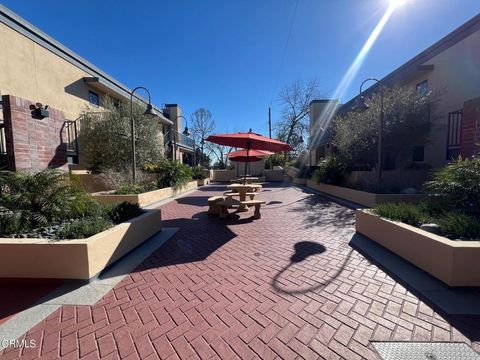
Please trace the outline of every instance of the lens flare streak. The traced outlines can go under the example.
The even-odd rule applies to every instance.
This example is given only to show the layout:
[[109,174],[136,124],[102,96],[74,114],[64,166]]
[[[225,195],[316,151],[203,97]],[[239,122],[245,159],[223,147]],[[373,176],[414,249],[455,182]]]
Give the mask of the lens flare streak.
[[[396,7],[392,3],[387,9],[358,54],[332,95],[332,100],[341,99],[351,84],[357,74],[367,55],[394,11]],[[325,131],[329,126],[335,114],[337,106],[337,101],[330,101],[321,113],[319,121],[315,125],[317,127],[313,129],[310,141],[313,146],[320,144],[325,135]]]

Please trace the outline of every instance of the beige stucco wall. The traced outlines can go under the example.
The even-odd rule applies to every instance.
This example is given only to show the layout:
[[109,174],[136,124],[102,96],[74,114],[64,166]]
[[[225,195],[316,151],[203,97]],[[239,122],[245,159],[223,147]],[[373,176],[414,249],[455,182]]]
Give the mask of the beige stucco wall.
[[162,226],[160,209],[149,210],[144,214],[86,239],[77,239],[52,241],[45,239],[22,239],[0,238],[0,278],[48,278],[71,279],[89,279],[161,230]]
[[[0,67],[2,75],[0,79],[0,93],[14,95],[60,109],[64,112],[67,119],[75,120],[85,108],[89,107],[88,95],[89,87],[83,82],[82,77],[92,76],[65,60],[2,23],[0,23]],[[95,92],[102,96],[98,90],[90,89]]]
[[432,117],[434,121],[428,143],[425,146],[425,161],[436,167],[443,166],[446,162],[447,127],[448,119],[448,113],[462,109],[464,102],[480,96],[480,30],[467,37],[422,65],[434,65],[434,70],[423,73],[419,73],[407,80],[404,84],[414,86],[424,80],[428,80],[429,89],[439,94],[439,101],[436,113]]
[[170,187],[156,190],[139,194],[124,195],[118,194],[92,194],[94,199],[102,204],[110,204],[124,202],[128,202],[136,204],[139,204],[140,208],[168,198],[197,188],[198,184],[197,179],[189,182],[183,187],[176,190]]
[[364,210],[356,210],[356,231],[364,235],[395,253],[408,261],[434,276],[450,286],[480,286],[480,264],[478,260],[480,256],[480,241],[453,241],[406,224],[383,219]]
[[374,207],[379,204],[388,203],[417,203],[425,199],[426,195],[422,194],[379,194],[362,191],[340,186],[318,183],[313,180],[307,180],[306,183],[309,188],[343,199],[359,204],[366,207]]
[[221,182],[231,182],[229,181],[236,178],[235,170],[221,170],[213,169],[211,170],[210,171],[210,179],[212,179],[212,181]]

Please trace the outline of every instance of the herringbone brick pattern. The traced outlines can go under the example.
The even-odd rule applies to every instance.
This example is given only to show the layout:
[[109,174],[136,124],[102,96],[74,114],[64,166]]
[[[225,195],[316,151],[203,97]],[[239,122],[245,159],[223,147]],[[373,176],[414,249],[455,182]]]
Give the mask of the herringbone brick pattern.
[[262,219],[252,221],[250,211],[225,220],[205,215],[207,198],[223,190],[220,186],[207,188],[162,207],[165,226],[181,227],[180,231],[94,306],[64,306],[28,332],[25,339],[36,339],[41,346],[34,349],[6,349],[1,359],[31,358],[138,359],[232,358],[377,359],[369,340],[465,341],[480,351],[478,342],[480,331],[473,324],[479,319],[455,320],[455,327],[451,325],[453,320],[444,318],[349,246],[348,242],[353,232],[353,211],[317,196],[305,193],[297,187],[266,187],[260,196],[268,202],[262,212]]

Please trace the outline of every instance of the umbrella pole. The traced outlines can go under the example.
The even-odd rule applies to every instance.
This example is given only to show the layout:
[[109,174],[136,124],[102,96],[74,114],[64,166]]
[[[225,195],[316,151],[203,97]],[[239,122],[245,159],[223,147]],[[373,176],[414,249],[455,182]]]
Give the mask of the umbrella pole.
[[244,185],[246,185],[247,168],[247,167],[249,160],[249,156],[250,142],[248,142],[247,145],[247,158],[245,163],[244,174]]

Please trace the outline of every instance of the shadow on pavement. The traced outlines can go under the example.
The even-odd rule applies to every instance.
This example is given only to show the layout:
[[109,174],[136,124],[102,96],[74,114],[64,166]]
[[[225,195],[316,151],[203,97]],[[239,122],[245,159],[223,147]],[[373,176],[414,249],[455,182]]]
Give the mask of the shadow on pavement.
[[311,278],[305,278],[308,282],[297,278],[293,279],[283,275],[288,271],[309,271],[308,261],[312,260],[313,256],[318,261],[318,256],[326,252],[327,250],[323,244],[310,241],[299,241],[294,246],[294,254],[291,256],[289,264],[278,272],[273,278],[271,284],[274,289],[278,292],[291,295],[300,294],[305,294],[310,292],[314,292],[326,286],[342,273],[345,267],[348,263],[352,254],[353,250],[350,250],[333,275],[327,275],[319,281],[317,281]]
[[344,228],[346,227],[353,228],[355,221],[355,211],[342,206],[319,195],[309,194],[311,195],[299,201],[299,206],[292,207],[289,211],[296,212],[300,212],[304,215],[303,222],[304,226],[308,228],[314,226],[320,225],[321,226],[332,226],[338,228]]

